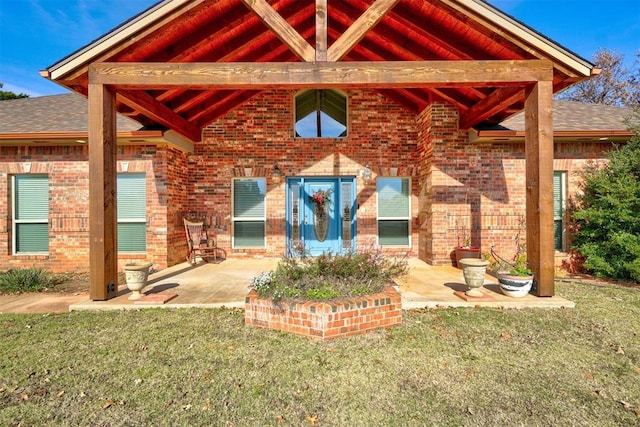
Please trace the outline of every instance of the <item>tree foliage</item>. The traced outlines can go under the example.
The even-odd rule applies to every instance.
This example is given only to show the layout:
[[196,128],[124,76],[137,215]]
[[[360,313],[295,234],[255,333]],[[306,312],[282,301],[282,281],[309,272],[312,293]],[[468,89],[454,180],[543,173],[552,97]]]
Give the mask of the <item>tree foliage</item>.
[[[23,93],[17,94],[13,92],[0,90],[0,97],[0,101],[5,100],[18,99],[23,98],[27,98],[30,96],[28,95]],[[4,86],[0,83],[0,89]]]
[[558,95],[559,99],[574,101],[609,105],[626,106],[635,106],[640,105],[640,52],[636,56],[633,69],[626,68],[624,64],[624,55],[605,49],[600,49],[592,57],[595,66],[601,70],[600,74],[579,83]]
[[[585,269],[599,277],[609,277],[623,279],[630,279],[640,282],[640,126],[637,122],[632,128],[635,134],[628,144],[613,150],[607,156],[608,162],[604,165],[593,164],[582,170],[581,175],[583,180],[582,192],[577,198],[578,209],[572,216],[576,230],[571,248],[585,257]],[[640,118],[640,109],[635,109],[634,119]]]

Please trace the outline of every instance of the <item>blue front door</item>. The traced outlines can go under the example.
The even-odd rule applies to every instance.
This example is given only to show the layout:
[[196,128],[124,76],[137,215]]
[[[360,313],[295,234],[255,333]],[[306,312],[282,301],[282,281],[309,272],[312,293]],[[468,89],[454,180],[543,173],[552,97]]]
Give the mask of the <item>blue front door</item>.
[[353,249],[355,224],[353,212],[355,191],[354,193],[354,178],[289,178],[288,183],[288,209],[287,220],[288,228],[287,232],[288,248],[291,255],[298,256],[302,254],[314,256],[324,253],[339,253]]

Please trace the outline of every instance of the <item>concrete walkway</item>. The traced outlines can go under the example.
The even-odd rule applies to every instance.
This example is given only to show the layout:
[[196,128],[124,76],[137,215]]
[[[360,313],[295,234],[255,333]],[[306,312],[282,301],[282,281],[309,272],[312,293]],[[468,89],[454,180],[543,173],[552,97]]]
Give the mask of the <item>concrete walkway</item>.
[[[107,301],[91,301],[87,293],[75,295],[47,293],[26,294],[14,296],[0,296],[0,313],[38,313],[61,312],[72,310],[118,310],[151,307],[178,308],[189,307],[211,308],[216,307],[243,307],[248,285],[256,274],[275,269],[278,260],[264,259],[254,259],[248,260],[230,259],[215,263],[200,263],[195,266],[185,263],[174,266],[151,275],[148,286],[143,290],[145,297],[136,301],[129,300],[130,292],[125,286],[120,286],[117,297]],[[487,274],[482,291],[488,296],[480,300],[466,301],[456,293],[463,293],[468,289],[464,282],[461,270],[450,266],[434,267],[413,258],[410,262],[410,274],[398,281],[404,309],[447,307],[558,308],[573,308],[574,303],[558,296],[541,298],[530,295],[520,298],[511,298],[502,294],[495,278]]]

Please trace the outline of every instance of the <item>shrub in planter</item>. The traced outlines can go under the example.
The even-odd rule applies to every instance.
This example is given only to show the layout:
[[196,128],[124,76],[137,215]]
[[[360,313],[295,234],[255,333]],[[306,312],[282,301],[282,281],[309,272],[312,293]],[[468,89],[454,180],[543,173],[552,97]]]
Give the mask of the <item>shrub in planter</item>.
[[287,258],[280,261],[275,271],[263,273],[255,277],[252,282],[252,286],[261,298],[267,298],[277,302],[283,299],[328,300],[339,298],[360,296],[380,292],[390,285],[392,279],[407,274],[408,270],[408,264],[405,258],[400,259],[384,257],[379,250],[356,253],[352,252],[338,255],[329,253],[314,257]]
[[394,326],[402,323],[402,310],[400,294],[392,285],[392,279],[408,273],[407,259],[387,259],[377,250],[372,252],[352,253],[342,255],[324,254],[317,257],[288,258],[281,261],[274,272],[264,272],[254,278],[245,305],[245,324],[286,331],[305,336],[323,339],[337,338]]

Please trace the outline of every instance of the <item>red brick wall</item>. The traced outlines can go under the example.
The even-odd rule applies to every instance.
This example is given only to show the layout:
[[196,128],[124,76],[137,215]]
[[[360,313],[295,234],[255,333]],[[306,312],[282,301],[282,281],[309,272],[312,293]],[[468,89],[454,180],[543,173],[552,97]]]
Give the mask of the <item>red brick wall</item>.
[[[207,212],[216,218],[220,229],[218,233],[219,242],[232,257],[253,256],[279,257],[285,254],[285,179],[276,184],[269,176],[276,161],[285,176],[325,176],[330,175],[355,176],[368,163],[376,176],[396,175],[413,178],[412,218],[417,215],[417,187],[415,155],[417,137],[415,115],[373,91],[348,91],[349,135],[345,138],[293,138],[293,106],[295,91],[267,91],[254,98],[241,109],[234,111],[205,129],[203,143],[197,146],[195,154],[189,160],[193,171],[191,179],[193,192],[190,196],[190,206]],[[267,249],[231,249],[231,181],[234,176],[267,177]],[[375,180],[368,184],[358,177],[356,184],[358,209],[357,244],[361,247],[377,240]],[[417,229],[413,227],[413,247],[396,251],[405,253],[411,249],[415,255],[417,248]]]
[[[462,229],[466,229],[471,243],[486,253],[494,243],[502,255],[510,256],[515,249],[513,238],[519,229],[525,206],[525,177],[524,144],[469,143],[466,132],[458,129],[457,109],[445,103],[434,103],[417,116],[374,91],[348,91],[348,137],[331,139],[293,138],[293,102],[295,91],[266,91],[207,127],[193,154],[170,148],[150,146],[118,146],[118,168],[127,160],[129,172],[145,172],[147,176],[148,252],[144,255],[120,257],[121,262],[135,258],[148,258],[159,269],[185,261],[186,249],[182,220],[184,216],[206,216],[216,227],[219,243],[230,257],[281,257],[285,251],[285,179],[277,182],[271,179],[271,171],[276,161],[285,176],[355,176],[368,163],[376,176],[398,176],[412,178],[412,247],[390,251],[404,254],[410,249],[413,255],[435,265],[449,264],[452,248],[464,241]],[[88,178],[87,147],[12,147],[0,147],[0,249],[0,270],[37,265],[56,271],[88,270]],[[25,162],[31,165],[30,173],[47,173],[50,180],[50,252],[48,256],[11,256],[10,175],[25,172]],[[231,249],[231,178],[245,175],[267,178],[267,249]],[[576,171],[588,161],[602,159],[610,144],[560,143],[555,146],[554,170],[567,171],[570,195],[577,187]],[[358,210],[357,245],[362,248],[377,240],[375,179],[367,185],[359,176],[356,181]]]
[[245,324],[288,332],[314,339],[327,340],[360,334],[383,328],[390,328],[402,324],[402,309],[400,292],[391,287],[380,293],[359,297],[340,299],[331,301],[283,302],[276,304],[269,299],[259,299],[256,290],[250,291],[245,302]]
[[[484,254],[489,253],[492,243],[500,255],[510,258],[515,252],[514,238],[519,234],[524,243],[525,233],[522,225],[525,217],[525,172],[524,143],[469,143],[466,131],[457,129],[457,111],[450,105],[435,102],[418,116],[419,150],[425,160],[420,169],[420,258],[434,265],[450,264],[451,252],[456,245],[465,243],[465,235],[473,246],[479,246]],[[602,160],[612,144],[600,143],[571,143],[554,144],[554,170],[567,172],[569,198],[578,191],[579,178],[576,173],[588,162]]]
[[[86,146],[44,147],[30,146],[26,147],[2,147],[0,154],[0,194],[4,195],[0,201],[0,270],[38,266],[55,272],[70,271],[89,271],[89,223],[88,214],[89,196],[88,155]],[[120,263],[133,259],[147,259],[155,263],[155,268],[166,268],[176,256],[167,254],[167,216],[167,206],[175,206],[170,199],[177,194],[185,194],[182,190],[167,189],[167,183],[175,174],[167,174],[167,153],[172,153],[174,159],[181,156],[170,150],[153,146],[119,146],[118,151],[118,171],[122,172],[123,160],[128,163],[127,172],[145,172],[147,179],[147,216],[149,224],[147,231],[147,254],[123,254],[119,257]],[[11,240],[10,180],[12,175],[21,173],[47,174],[49,178],[50,194],[49,212],[50,226],[49,255],[12,255]],[[25,169],[25,162],[30,164],[30,170]],[[170,234],[177,234],[173,228]]]

